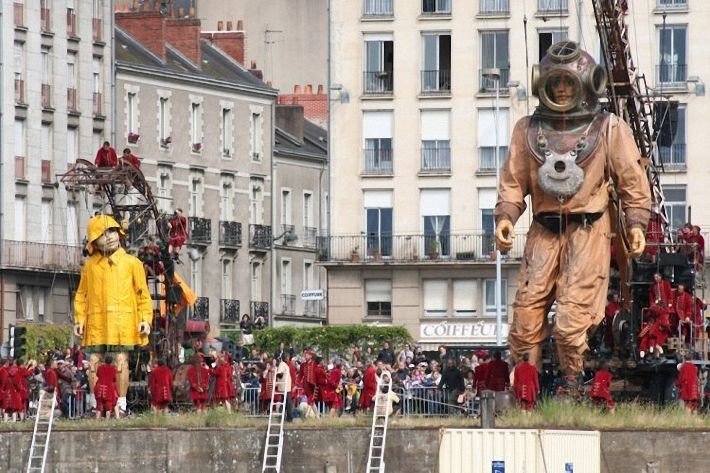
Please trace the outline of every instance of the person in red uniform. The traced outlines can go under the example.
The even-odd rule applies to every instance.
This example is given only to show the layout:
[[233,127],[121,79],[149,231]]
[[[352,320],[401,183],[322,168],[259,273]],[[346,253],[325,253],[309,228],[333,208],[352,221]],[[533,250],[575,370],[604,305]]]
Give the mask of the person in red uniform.
[[96,372],[97,380],[94,390],[94,394],[96,401],[96,418],[100,418],[105,415],[106,418],[111,418],[111,413],[116,407],[118,399],[118,394],[116,380],[118,374],[117,370],[113,365],[113,357],[110,355],[106,355],[103,364],[99,366]]
[[30,360],[26,366],[18,365],[14,380],[20,399],[20,403],[18,413],[20,419],[24,421],[29,399],[29,382],[28,378],[33,374],[36,363],[34,360]]
[[103,146],[98,149],[95,159],[95,165],[100,168],[104,168],[115,167],[118,165],[118,159],[117,154],[115,149],[111,146],[109,141],[104,141]]
[[699,401],[700,397],[698,375],[698,368],[690,361],[685,361],[679,368],[679,374],[676,383],[678,390],[678,396],[682,403],[686,413],[691,414],[697,413],[699,406]]
[[671,332],[670,314],[674,311],[674,301],[673,292],[670,283],[663,279],[661,273],[654,273],[654,281],[649,292],[649,297],[648,320],[642,329],[639,336],[640,340],[639,346],[640,356],[643,360],[647,350],[650,354],[655,351],[658,355],[663,353],[662,347]]
[[188,379],[190,383],[190,398],[197,412],[201,414],[204,410],[208,396],[208,391],[210,376],[210,371],[204,363],[203,358],[200,354],[196,354],[191,357],[191,365],[188,370]]
[[696,244],[695,248],[688,249],[689,257],[689,262],[694,263],[697,271],[702,271],[704,260],[704,253],[705,243],[700,231],[700,227],[696,225],[687,224],[687,231],[685,234],[685,242],[689,244]]
[[604,339],[606,347],[609,351],[613,351],[614,347],[613,326],[613,321],[616,315],[618,314],[622,307],[619,300],[619,293],[616,291],[611,291],[607,298],[608,300],[605,310],[604,331]]
[[363,386],[360,398],[360,409],[364,411],[372,408],[374,404],[373,399],[377,392],[377,367],[374,360],[370,362],[365,371],[363,378]]
[[510,372],[508,363],[502,360],[502,355],[500,351],[495,351],[492,359],[488,364],[485,383],[487,389],[495,391],[505,391],[509,381],[509,372]]
[[314,357],[315,363],[314,370],[315,368],[316,386],[314,396],[314,402],[321,404],[325,401],[323,391],[326,385],[327,381],[326,366],[322,364],[322,359],[319,355]]
[[276,373],[273,361],[274,360],[268,359],[265,367],[261,374],[260,381],[260,391],[259,396],[261,412],[264,412],[268,414],[272,395],[274,391],[274,381]]
[[702,324],[702,320],[699,320],[695,298],[686,291],[685,283],[678,283],[675,301],[675,307],[681,330],[682,337],[685,343],[691,343],[695,339],[697,326]]
[[610,391],[610,385],[613,377],[608,368],[607,362],[603,359],[599,365],[594,377],[592,381],[592,385],[590,391],[590,397],[594,405],[599,406],[603,406],[611,412],[614,412],[615,404]]
[[648,261],[655,262],[659,249],[659,244],[663,244],[665,240],[663,230],[663,221],[658,209],[655,205],[652,210],[646,231],[646,246],[643,254]]
[[133,154],[130,148],[125,148],[121,157],[121,161],[129,163],[137,169],[140,169],[141,162],[139,157]]
[[312,352],[309,348],[304,351],[304,360],[300,368],[300,373],[301,387],[307,399],[308,404],[312,406],[317,382],[316,378],[315,363]]
[[522,356],[522,361],[515,366],[514,371],[514,384],[513,388],[516,399],[519,403],[524,411],[531,412],[534,408],[540,388],[538,373],[537,369],[529,361],[529,354],[525,352]]
[[169,404],[172,400],[172,391],[173,379],[172,370],[166,366],[165,359],[159,358],[149,377],[148,387],[150,396],[151,406],[153,412],[157,412],[162,411],[167,413]]
[[174,258],[178,254],[188,237],[188,223],[187,219],[183,214],[182,209],[177,208],[169,222],[170,228],[168,242],[169,246],[168,251]]
[[57,363],[57,359],[51,358],[49,362],[49,367],[45,370],[44,377],[44,381],[45,391],[49,393],[56,393],[58,386]]
[[222,353],[217,359],[217,365],[213,372],[215,376],[215,398],[217,402],[224,405],[229,413],[231,413],[232,402],[236,397],[236,389],[234,383],[234,375],[231,360],[227,353]]
[[7,376],[8,362],[4,359],[0,359],[0,418],[4,418],[5,404],[5,390],[4,386]]
[[327,379],[322,391],[324,402],[330,410],[329,413],[330,416],[335,416],[339,415],[340,411],[343,407],[343,400],[341,394],[341,383],[342,371],[340,361],[338,360],[328,366]]
[[476,392],[479,397],[481,395],[483,390],[487,389],[485,383],[487,375],[489,363],[488,360],[488,352],[485,350],[480,350],[475,353],[479,361],[479,365],[475,367],[474,373],[474,377],[476,385]]
[[4,421],[6,422],[11,419],[13,422],[17,420],[17,414],[21,407],[21,399],[15,383],[15,376],[17,372],[17,367],[14,360],[9,360],[5,370],[5,374],[2,381],[3,407]]

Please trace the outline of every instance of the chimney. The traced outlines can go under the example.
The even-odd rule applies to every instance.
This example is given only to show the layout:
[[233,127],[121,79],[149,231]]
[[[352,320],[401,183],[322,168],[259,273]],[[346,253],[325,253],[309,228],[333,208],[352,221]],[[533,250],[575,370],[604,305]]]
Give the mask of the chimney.
[[249,68],[249,72],[253,75],[260,80],[263,80],[263,74],[261,70],[257,68],[256,63],[255,61],[251,61],[251,67]]
[[218,21],[217,24],[217,31],[223,31],[224,27],[224,25],[223,21]]
[[298,84],[294,86],[294,95],[300,95],[302,92],[301,85]]
[[232,31],[232,21],[227,21],[226,23],[227,27],[227,31]]
[[308,95],[312,95],[312,86],[313,85],[309,84],[307,85],[306,85],[304,94]]
[[211,43],[244,67],[245,63],[245,36],[244,32],[238,31],[223,31],[219,30],[215,32],[205,32],[201,33],[201,37]]
[[242,21],[241,19],[237,21],[237,30],[240,31],[244,31],[243,23],[243,19]]
[[200,46],[201,28],[201,23],[199,19],[191,18],[165,18],[165,25],[166,42],[177,49],[183,55],[199,68],[201,65],[201,50]]
[[317,90],[317,95],[323,95],[324,93],[324,86],[321,84],[319,84]]
[[116,26],[124,31],[161,59],[166,60],[165,48],[166,34],[165,17],[156,11],[139,11],[137,12],[116,12],[115,15]]
[[304,138],[303,134],[304,126],[304,108],[300,105],[276,105],[276,127],[294,136],[302,143]]

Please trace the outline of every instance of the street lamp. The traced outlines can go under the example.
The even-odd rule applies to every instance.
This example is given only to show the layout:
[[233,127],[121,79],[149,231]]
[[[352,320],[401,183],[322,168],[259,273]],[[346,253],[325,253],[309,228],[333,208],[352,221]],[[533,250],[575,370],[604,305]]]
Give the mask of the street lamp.
[[[499,68],[490,68],[482,70],[483,77],[494,81],[495,85],[495,110],[494,114],[495,128],[495,162],[496,176],[495,187],[497,192],[499,186],[500,178],[499,134],[499,101],[501,72]],[[502,346],[502,314],[501,297],[502,293],[501,274],[501,255],[500,251],[496,246],[496,273],[495,296],[496,318],[496,346]]]

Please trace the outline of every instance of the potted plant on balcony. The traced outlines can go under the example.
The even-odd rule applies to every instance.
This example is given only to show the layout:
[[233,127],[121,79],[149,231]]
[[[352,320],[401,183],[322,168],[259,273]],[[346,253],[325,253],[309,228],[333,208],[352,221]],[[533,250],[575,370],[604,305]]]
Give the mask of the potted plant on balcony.
[[192,151],[198,153],[201,151],[201,143],[193,143],[192,146]]
[[352,250],[351,249],[350,258],[351,262],[358,262],[359,260],[359,246],[355,245],[357,246],[354,246]]
[[430,241],[428,251],[429,259],[438,259],[440,250],[440,242],[435,238]]
[[170,136],[161,139],[160,142],[161,147],[166,148],[172,143],[172,140]]
[[136,144],[140,138],[140,134],[139,133],[129,132],[127,138],[128,143],[131,144]]

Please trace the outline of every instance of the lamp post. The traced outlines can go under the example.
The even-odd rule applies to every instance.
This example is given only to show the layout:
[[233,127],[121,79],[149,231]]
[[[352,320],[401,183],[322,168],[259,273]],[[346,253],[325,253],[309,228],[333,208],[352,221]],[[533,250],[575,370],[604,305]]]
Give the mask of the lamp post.
[[[499,134],[499,100],[501,72],[499,68],[489,68],[482,71],[483,77],[494,80],[495,86],[495,110],[494,114],[495,128],[495,162],[496,174],[495,187],[497,192],[499,186],[500,178]],[[502,291],[501,258],[500,250],[496,247],[496,272],[495,295],[496,319],[496,346],[502,346],[502,310],[501,301]]]

